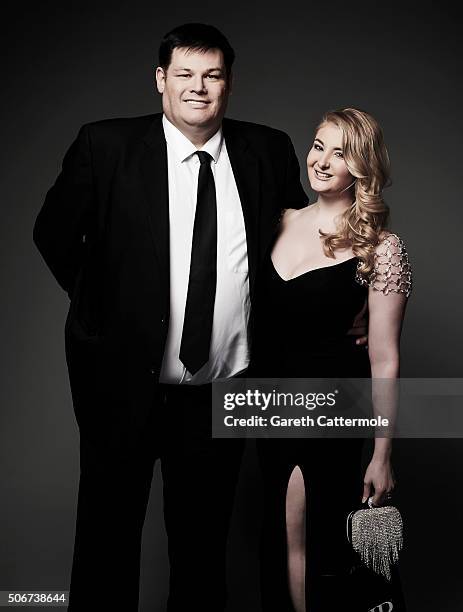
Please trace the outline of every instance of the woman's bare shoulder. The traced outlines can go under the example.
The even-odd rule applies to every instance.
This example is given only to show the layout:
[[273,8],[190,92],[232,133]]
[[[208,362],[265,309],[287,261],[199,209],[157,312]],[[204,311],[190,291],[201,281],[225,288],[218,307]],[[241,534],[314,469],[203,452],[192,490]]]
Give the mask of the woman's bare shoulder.
[[311,210],[315,204],[312,204],[300,209],[294,209],[290,208],[286,209],[283,209],[281,217],[281,224],[285,224],[303,215],[308,214]]

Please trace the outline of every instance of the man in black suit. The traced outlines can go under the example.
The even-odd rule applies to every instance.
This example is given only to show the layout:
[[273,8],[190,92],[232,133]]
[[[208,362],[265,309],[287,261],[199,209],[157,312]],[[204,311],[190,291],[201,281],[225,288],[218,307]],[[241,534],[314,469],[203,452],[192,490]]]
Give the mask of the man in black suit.
[[225,544],[242,451],[242,441],[211,439],[210,406],[211,380],[244,373],[249,361],[248,323],[256,272],[283,208],[301,208],[307,201],[299,180],[299,166],[290,139],[285,133],[259,125],[224,119],[232,78],[233,50],[223,35],[211,26],[187,23],[166,35],[161,44],[156,79],[164,114],[94,122],[83,126],[64,158],[62,171],[47,195],[34,227],[34,240],[52,273],[71,299],[65,330],[66,350],[75,413],[80,432],[80,479],[69,610],[137,610],[141,538],[154,462],[160,458],[164,485],[164,509],[171,571],[168,611],[194,609],[217,612],[225,607]]

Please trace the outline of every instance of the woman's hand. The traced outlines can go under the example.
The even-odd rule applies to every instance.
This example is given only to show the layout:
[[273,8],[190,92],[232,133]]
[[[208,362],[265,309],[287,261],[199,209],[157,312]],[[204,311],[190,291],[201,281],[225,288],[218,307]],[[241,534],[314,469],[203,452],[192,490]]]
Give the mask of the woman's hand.
[[[383,504],[388,493],[391,493],[395,485],[395,481],[392,469],[390,458],[375,458],[374,455],[365,472],[362,504],[373,494],[373,504],[376,506]],[[372,490],[374,490],[374,496]]]

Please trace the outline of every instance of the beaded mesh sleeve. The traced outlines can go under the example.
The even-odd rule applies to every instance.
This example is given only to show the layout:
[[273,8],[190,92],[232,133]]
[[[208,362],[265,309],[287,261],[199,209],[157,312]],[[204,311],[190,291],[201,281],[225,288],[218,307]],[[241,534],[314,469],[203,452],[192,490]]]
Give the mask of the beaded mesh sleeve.
[[[374,256],[374,267],[368,279],[363,278],[357,269],[356,280],[362,285],[366,285],[387,295],[391,292],[402,293],[408,297],[412,289],[412,272],[407,253],[403,241],[395,234],[390,233],[381,241],[376,250]],[[360,267],[360,261],[358,267]]]

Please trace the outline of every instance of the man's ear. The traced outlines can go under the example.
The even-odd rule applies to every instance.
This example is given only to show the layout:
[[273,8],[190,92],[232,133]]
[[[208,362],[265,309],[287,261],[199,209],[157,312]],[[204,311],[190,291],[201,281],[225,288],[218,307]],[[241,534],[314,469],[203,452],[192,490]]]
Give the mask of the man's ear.
[[229,96],[232,92],[233,88],[233,74],[231,71],[228,77],[228,92]]
[[165,82],[166,76],[163,68],[161,67],[157,67],[156,70],[155,74],[157,89],[160,94],[163,94],[165,87]]

